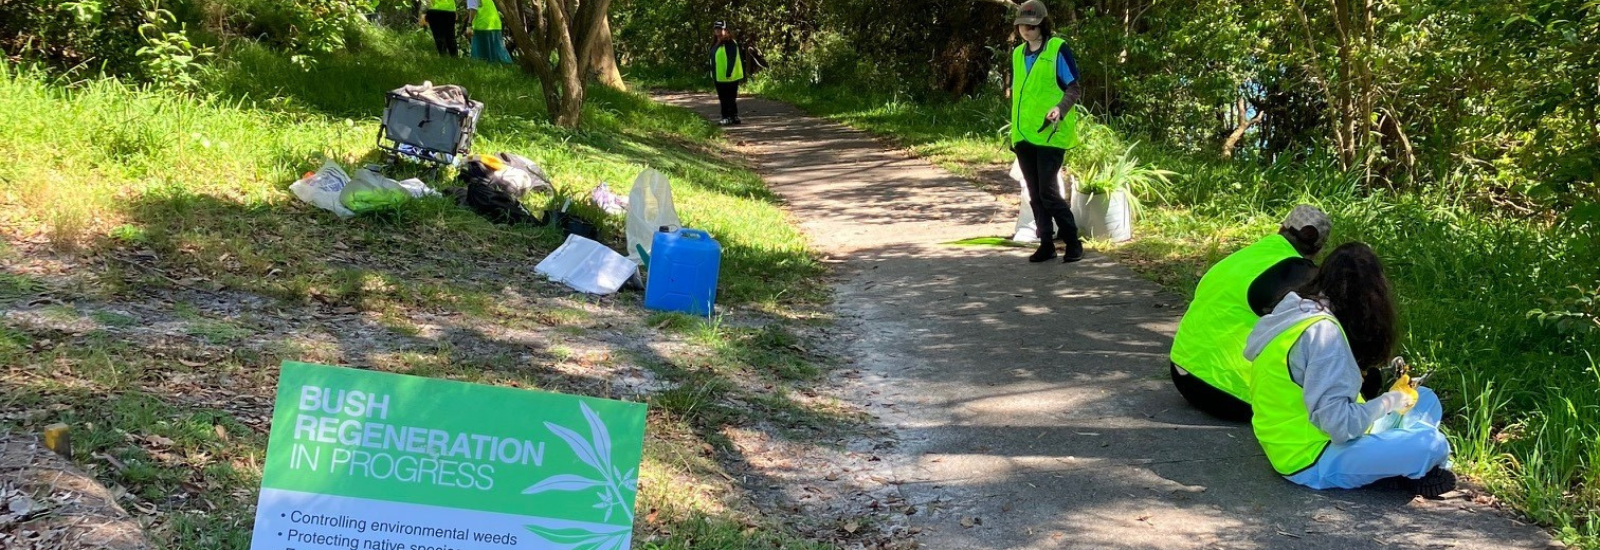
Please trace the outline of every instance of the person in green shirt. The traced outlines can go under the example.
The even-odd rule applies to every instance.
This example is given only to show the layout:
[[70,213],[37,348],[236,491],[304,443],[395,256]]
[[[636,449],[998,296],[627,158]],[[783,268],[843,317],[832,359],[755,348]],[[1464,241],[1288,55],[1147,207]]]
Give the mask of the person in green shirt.
[[493,0],[467,0],[468,13],[467,20],[469,26],[467,33],[471,39],[471,57],[495,63],[512,63],[511,57],[505,46],[502,21],[500,14]]

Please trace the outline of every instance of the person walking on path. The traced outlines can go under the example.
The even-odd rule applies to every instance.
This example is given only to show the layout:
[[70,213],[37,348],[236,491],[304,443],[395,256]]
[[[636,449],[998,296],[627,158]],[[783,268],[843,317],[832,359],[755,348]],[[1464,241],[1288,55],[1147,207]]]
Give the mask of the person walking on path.
[[1251,412],[1248,401],[1250,363],[1242,356],[1247,337],[1261,316],[1268,314],[1285,295],[1310,281],[1317,267],[1312,259],[1322,250],[1331,230],[1331,221],[1323,211],[1307,204],[1294,208],[1275,233],[1226,257],[1208,270],[1199,282],[1190,305],[1179,324],[1170,353],[1170,374],[1176,388],[1192,405],[1218,418],[1240,422],[1249,420]]
[[719,121],[720,125],[741,124],[737,103],[738,89],[739,85],[745,78],[745,68],[741,49],[724,21],[717,21],[714,26],[714,44],[710,52],[714,80],[721,108],[721,117]]
[[467,18],[470,26],[467,32],[470,38],[471,57],[495,63],[512,63],[511,57],[505,46],[502,21],[494,0],[467,0],[468,13]]
[[1077,145],[1077,115],[1073,109],[1081,94],[1074,55],[1063,39],[1054,36],[1046,7],[1041,0],[1029,0],[1021,5],[1014,23],[1024,43],[1013,50],[1011,84],[1007,91],[1011,101],[1010,129],[1012,146],[1019,162],[1030,197],[1030,206],[1036,220],[1040,246],[1029,258],[1029,262],[1043,262],[1057,257],[1053,240],[1059,237],[1066,245],[1063,262],[1073,262],[1083,259],[1083,247],[1069,205],[1055,184],[1057,174],[1062,167],[1065,151]]
[[428,11],[423,15],[423,23],[430,29],[437,52],[441,55],[452,57],[459,57],[459,49],[456,37],[456,0],[431,0]]
[[1363,367],[1379,366],[1389,359],[1396,341],[1396,308],[1381,262],[1368,245],[1355,242],[1342,245],[1330,253],[1315,278],[1297,293],[1290,293],[1256,324],[1248,338],[1245,355],[1252,363],[1250,390],[1253,431],[1275,471],[1295,483],[1315,489],[1356,488],[1384,480],[1430,499],[1455,488],[1455,475],[1445,468],[1451,448],[1439,428],[1443,410],[1438,398],[1429,388],[1400,385],[1368,402],[1360,395]]

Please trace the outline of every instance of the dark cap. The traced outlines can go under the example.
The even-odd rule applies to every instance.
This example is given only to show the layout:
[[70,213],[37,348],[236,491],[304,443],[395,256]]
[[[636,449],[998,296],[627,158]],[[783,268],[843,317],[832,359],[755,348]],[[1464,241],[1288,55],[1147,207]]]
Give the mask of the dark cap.
[[1028,0],[1019,7],[1016,19],[1014,21],[1014,25],[1025,25],[1036,26],[1041,24],[1048,15],[1048,11],[1044,3],[1040,0]]
[[727,30],[728,27],[726,21],[718,21],[713,26],[714,30]]

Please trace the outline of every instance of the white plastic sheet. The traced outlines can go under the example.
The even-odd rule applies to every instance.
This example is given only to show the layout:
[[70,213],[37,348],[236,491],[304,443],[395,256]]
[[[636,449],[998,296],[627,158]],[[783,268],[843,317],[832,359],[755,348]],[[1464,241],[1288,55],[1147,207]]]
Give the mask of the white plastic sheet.
[[536,272],[581,292],[600,295],[615,293],[636,273],[638,266],[625,257],[598,242],[576,235],[569,235],[565,242],[535,267]]
[[628,199],[625,229],[627,246],[627,257],[638,265],[644,265],[649,254],[654,236],[662,226],[682,227],[674,207],[670,185],[666,176],[656,170],[647,168],[636,178]]

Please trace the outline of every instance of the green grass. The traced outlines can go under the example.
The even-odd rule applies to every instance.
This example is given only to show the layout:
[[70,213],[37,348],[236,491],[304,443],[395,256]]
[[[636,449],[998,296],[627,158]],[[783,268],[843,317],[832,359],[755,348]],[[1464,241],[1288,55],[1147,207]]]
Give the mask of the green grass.
[[[328,157],[352,167],[376,159],[372,147],[385,90],[424,80],[462,84],[487,105],[474,148],[478,152],[512,151],[540,162],[565,193],[584,195],[603,180],[625,195],[638,171],[651,166],[671,176],[679,213],[685,224],[711,231],[724,246],[721,301],[763,307],[821,297],[820,286],[810,282],[820,270],[758,176],[724,154],[717,129],[691,112],[656,105],[641,95],[593,89],[581,131],[564,130],[547,124],[537,89],[516,69],[450,61],[417,53],[418,39],[377,35],[366,40],[368,51],[334,56],[304,72],[272,50],[247,45],[236,49],[208,80],[209,97],[200,98],[136,91],[114,81],[92,81],[69,87],[48,83],[43,75],[7,65],[0,79],[8,98],[0,101],[0,112],[13,121],[0,153],[17,160],[0,171],[6,189],[0,199],[16,225],[45,232],[60,249],[146,246],[158,254],[167,273],[190,271],[210,281],[274,296],[381,308],[384,301],[422,302],[461,298],[464,293],[397,281],[393,275],[368,269],[327,269],[325,261],[341,240],[322,238],[327,231],[349,232],[343,243],[382,253],[436,249],[460,260],[421,266],[445,278],[474,268],[468,258],[510,248],[530,259],[558,244],[559,235],[544,229],[493,227],[442,198],[418,201],[392,217],[342,222],[299,203],[283,189]],[[602,221],[613,238],[620,236],[621,220],[617,217]],[[25,291],[6,281],[0,292]]]
[[[1494,493],[1572,544],[1600,546],[1600,370],[1593,356],[1600,347],[1600,331],[1593,326],[1595,308],[1582,295],[1600,290],[1600,235],[1552,215],[1520,216],[1495,211],[1471,181],[1440,182],[1402,193],[1362,189],[1359,178],[1317,161],[1262,166],[1139,146],[1133,151],[1144,163],[1179,174],[1161,197],[1143,197],[1147,207],[1135,230],[1137,240],[1109,251],[1168,289],[1189,295],[1208,265],[1273,231],[1278,220],[1296,203],[1309,202],[1328,210],[1334,221],[1333,243],[1360,239],[1372,245],[1385,261],[1401,304],[1403,352],[1415,365],[1436,371],[1430,382],[1444,396],[1456,468],[1486,482]],[[810,111],[893,139],[935,162],[964,174],[1000,169],[1012,159],[998,135],[1006,117],[1004,103],[996,97],[924,104],[837,87],[768,82],[757,88]],[[1104,123],[1083,127],[1084,145],[1068,154],[1067,165],[1077,173],[1108,160],[1130,146],[1131,137]],[[1528,318],[1531,309],[1570,311],[1580,321],[1565,328]],[[985,185],[1012,194],[1012,186]]]
[[[435,57],[425,35],[372,31],[359,51],[330,55],[304,71],[280,53],[240,41],[203,78],[203,94],[187,95],[108,80],[66,81],[0,61],[0,115],[8,120],[0,146],[0,308],[25,308],[41,294],[61,300],[43,311],[49,319],[99,328],[81,335],[0,322],[0,414],[0,430],[36,431],[51,422],[67,422],[79,431],[78,460],[108,484],[128,488],[136,509],[153,508],[151,533],[159,546],[181,550],[245,548],[266,434],[251,418],[269,412],[274,368],[282,359],[359,363],[370,368],[518,387],[604,394],[610,381],[556,372],[552,367],[608,366],[613,359],[558,340],[604,330],[646,339],[652,327],[595,311],[620,311],[643,319],[636,293],[606,299],[574,298],[532,274],[533,265],[561,241],[558,232],[544,228],[495,226],[443,198],[417,200],[388,215],[341,220],[300,202],[287,191],[289,184],[330,157],[352,168],[371,160],[385,90],[425,80],[462,84],[486,105],[474,151],[513,151],[541,163],[563,193],[583,196],[602,181],[626,195],[637,172],[650,166],[671,176],[678,213],[686,225],[709,230],[723,245],[720,302],[776,320],[762,328],[732,328],[674,320],[661,328],[684,344],[671,356],[639,358],[678,388],[653,396],[641,495],[640,546],[648,548],[821,548],[747,508],[714,455],[699,452],[727,425],[749,421],[728,399],[749,397],[746,380],[764,380],[776,394],[752,407],[809,427],[839,416],[793,400],[787,386],[816,380],[822,364],[786,326],[811,316],[827,296],[822,270],[761,179],[727,149],[718,129],[690,111],[658,105],[641,94],[591,88],[582,130],[567,130],[547,123],[536,81],[510,68]],[[315,332],[319,316],[342,316],[402,343],[390,344],[307,338],[234,317],[212,303],[264,296],[257,314]],[[93,308],[97,302],[139,303],[182,328],[143,340],[133,337],[147,313],[123,314]],[[478,327],[549,334],[557,340],[534,346],[502,343]],[[451,319],[464,334],[431,337],[418,319]],[[601,220],[609,242],[620,246],[620,218]]]

